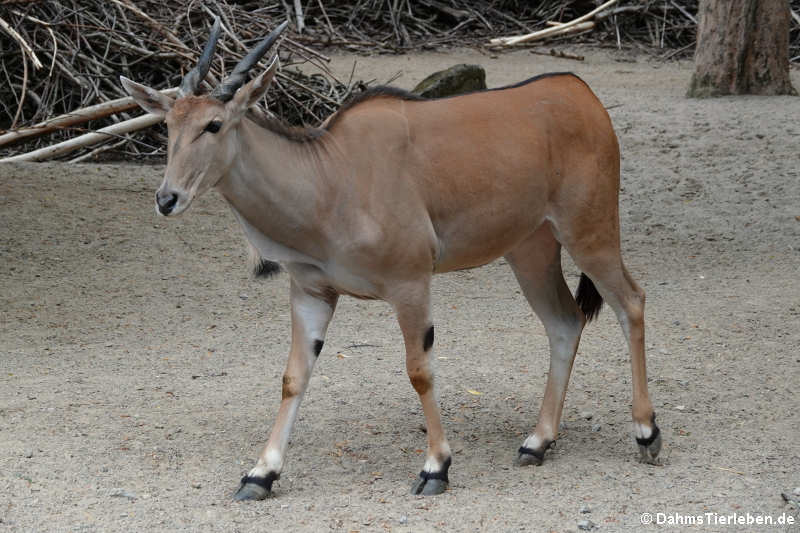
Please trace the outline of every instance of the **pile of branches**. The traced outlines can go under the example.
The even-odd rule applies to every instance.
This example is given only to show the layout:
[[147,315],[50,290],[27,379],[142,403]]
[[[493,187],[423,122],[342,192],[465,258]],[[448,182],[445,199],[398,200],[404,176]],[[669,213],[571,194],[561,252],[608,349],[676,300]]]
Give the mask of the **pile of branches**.
[[[184,73],[193,67],[208,37],[213,15],[219,15],[224,30],[206,82],[217,84],[246,52],[286,18],[287,13],[282,4],[251,6],[224,0],[207,1],[183,0],[6,0],[0,13],[0,114],[0,131],[35,125],[89,106],[106,103],[122,112],[67,127],[60,127],[47,138],[28,136],[24,144],[9,145],[17,139],[12,135],[0,136],[0,155],[9,155],[54,143],[128,119],[140,112],[134,104],[117,103],[128,95],[118,82],[120,75],[161,90],[178,86]],[[329,58],[292,38],[290,31],[279,46],[282,67],[267,101],[268,109],[293,124],[318,123],[337,108],[357,84],[350,80],[339,80],[325,67]],[[130,156],[163,155],[164,127],[160,126],[135,137],[109,137],[107,144]],[[301,72],[298,64],[311,63],[316,69],[305,65]]]
[[[601,3],[594,0],[547,0],[532,2],[525,0],[362,0],[349,2],[310,0],[301,15],[309,34],[303,40],[317,44],[330,44],[358,51],[403,52],[452,45],[484,46],[491,39],[500,36],[524,34],[547,28],[549,23],[566,22],[592,11]],[[654,49],[677,49],[691,46],[695,38],[697,0],[627,0],[603,13],[597,28],[581,36],[577,42],[634,46],[650,51]],[[245,1],[247,5],[257,3]]]
[[[331,45],[363,53],[398,53],[439,48],[443,46],[484,46],[494,38],[531,33],[573,20],[597,8],[604,0],[448,0],[362,0],[344,2],[336,0],[295,0],[293,5],[283,0],[288,15],[303,31],[298,41],[317,46]],[[596,46],[638,50],[662,58],[689,58],[693,55],[697,25],[698,0],[622,0],[594,17],[592,29],[555,38]],[[800,62],[800,0],[790,0],[793,18],[790,37],[790,56],[793,62]],[[239,0],[239,4],[248,9],[259,5],[259,0]]]

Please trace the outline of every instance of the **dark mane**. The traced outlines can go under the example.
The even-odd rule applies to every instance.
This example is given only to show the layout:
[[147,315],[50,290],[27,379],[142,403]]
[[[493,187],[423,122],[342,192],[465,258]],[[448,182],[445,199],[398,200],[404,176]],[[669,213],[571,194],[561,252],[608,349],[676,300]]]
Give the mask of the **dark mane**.
[[258,111],[248,110],[246,117],[262,128],[281,136],[291,141],[299,143],[307,143],[315,140],[325,133],[325,130],[311,127],[307,128],[291,126],[285,123],[282,119],[270,117]]
[[[486,89],[486,91],[495,91],[520,87],[539,80],[559,76],[571,76],[583,82],[582,78],[571,72],[565,71],[563,72],[552,72],[540,74],[516,83],[496,88]],[[482,91],[474,91],[477,92],[484,92]]]
[[344,113],[352,108],[365,101],[383,97],[412,101],[421,101],[427,99],[404,89],[388,86],[375,86],[353,95],[346,100],[329,120],[325,127],[326,130],[330,130]]

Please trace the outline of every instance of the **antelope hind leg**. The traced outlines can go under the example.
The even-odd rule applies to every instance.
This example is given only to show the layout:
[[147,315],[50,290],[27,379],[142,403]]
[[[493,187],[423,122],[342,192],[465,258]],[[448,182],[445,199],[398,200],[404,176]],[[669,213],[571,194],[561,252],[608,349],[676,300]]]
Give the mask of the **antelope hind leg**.
[[554,237],[549,223],[544,223],[534,234],[516,247],[506,257],[528,302],[545,327],[550,344],[550,363],[545,392],[534,432],[526,438],[519,450],[515,463],[520,466],[541,465],[547,451],[555,442],[558,436],[558,429],[571,370],[585,320],[563,277],[560,256],[561,247]]

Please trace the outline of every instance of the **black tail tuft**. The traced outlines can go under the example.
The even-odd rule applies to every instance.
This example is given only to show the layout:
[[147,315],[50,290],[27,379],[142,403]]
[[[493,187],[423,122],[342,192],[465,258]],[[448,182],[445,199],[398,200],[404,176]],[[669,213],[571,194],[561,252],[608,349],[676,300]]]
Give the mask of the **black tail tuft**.
[[593,282],[587,275],[582,273],[580,279],[578,287],[576,291],[575,298],[578,305],[586,317],[587,322],[593,320],[599,313],[602,307],[603,301],[602,297],[597,290]]

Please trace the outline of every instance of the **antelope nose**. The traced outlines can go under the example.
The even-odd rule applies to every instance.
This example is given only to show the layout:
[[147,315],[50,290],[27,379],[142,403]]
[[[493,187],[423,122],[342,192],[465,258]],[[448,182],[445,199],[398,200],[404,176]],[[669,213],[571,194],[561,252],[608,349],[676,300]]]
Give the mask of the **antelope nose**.
[[159,212],[163,215],[168,215],[172,211],[176,204],[178,200],[177,194],[170,192],[162,192],[160,191],[156,193],[156,201],[158,208]]

